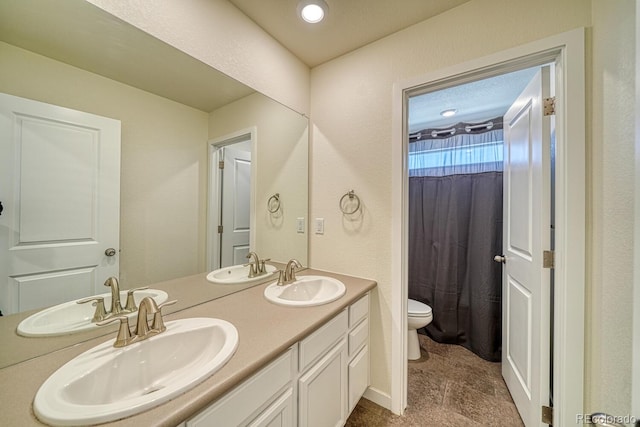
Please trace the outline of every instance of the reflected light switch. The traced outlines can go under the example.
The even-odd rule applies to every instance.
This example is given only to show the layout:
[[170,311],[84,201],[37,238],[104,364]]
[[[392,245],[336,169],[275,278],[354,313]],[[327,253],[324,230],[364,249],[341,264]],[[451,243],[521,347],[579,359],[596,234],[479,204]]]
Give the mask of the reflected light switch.
[[297,233],[305,233],[305,218],[303,217],[298,217],[296,220],[296,229]]
[[316,218],[315,221],[315,234],[324,234],[324,218]]

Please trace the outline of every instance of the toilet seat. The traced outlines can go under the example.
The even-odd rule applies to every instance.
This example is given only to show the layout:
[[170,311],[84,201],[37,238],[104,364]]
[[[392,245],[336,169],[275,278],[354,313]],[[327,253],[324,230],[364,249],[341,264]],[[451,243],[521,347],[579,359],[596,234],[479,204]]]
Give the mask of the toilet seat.
[[408,315],[414,317],[428,317],[432,315],[432,308],[429,306],[421,302],[415,300],[409,299],[408,302]]

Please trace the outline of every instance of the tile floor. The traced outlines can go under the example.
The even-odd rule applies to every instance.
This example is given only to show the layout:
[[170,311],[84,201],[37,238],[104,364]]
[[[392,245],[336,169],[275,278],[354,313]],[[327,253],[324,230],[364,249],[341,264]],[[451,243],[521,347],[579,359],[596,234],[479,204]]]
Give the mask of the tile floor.
[[409,379],[408,406],[404,416],[400,417],[381,407],[363,398],[358,404],[347,421],[346,427],[373,427],[396,426],[424,427],[437,426],[494,426],[515,427],[523,425],[500,373],[501,364],[485,361],[462,346],[436,343],[424,335],[419,334],[422,350],[422,358],[416,361],[409,361],[408,370]]

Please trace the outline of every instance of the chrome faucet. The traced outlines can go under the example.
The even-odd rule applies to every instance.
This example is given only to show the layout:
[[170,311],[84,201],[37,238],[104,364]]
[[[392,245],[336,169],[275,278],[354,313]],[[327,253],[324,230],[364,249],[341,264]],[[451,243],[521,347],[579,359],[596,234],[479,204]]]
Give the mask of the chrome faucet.
[[[155,335],[162,333],[166,330],[162,316],[161,309],[165,306],[175,304],[177,300],[169,301],[159,305],[150,297],[144,297],[140,303],[135,332],[131,332],[127,316],[119,316],[97,323],[99,327],[113,322],[117,320],[120,321],[120,325],[116,340],[113,347],[124,347],[139,341],[142,341]],[[150,326],[148,316],[153,314],[153,319]]]
[[148,289],[148,287],[142,287],[131,289],[127,291],[127,298],[125,307],[123,309],[120,299],[120,293],[118,280],[114,277],[109,277],[103,285],[111,288],[111,306],[109,311],[105,310],[104,298],[100,296],[94,296],[83,299],[77,301],[78,304],[82,304],[95,301],[94,306],[96,307],[92,322],[98,322],[112,318],[122,314],[132,313],[138,310],[135,304],[135,300],[133,295],[136,291]]
[[277,283],[280,286],[286,285],[295,282],[297,279],[295,273],[297,267],[299,269],[303,267],[300,262],[295,259],[291,259],[287,264],[284,270],[281,270],[279,276]]

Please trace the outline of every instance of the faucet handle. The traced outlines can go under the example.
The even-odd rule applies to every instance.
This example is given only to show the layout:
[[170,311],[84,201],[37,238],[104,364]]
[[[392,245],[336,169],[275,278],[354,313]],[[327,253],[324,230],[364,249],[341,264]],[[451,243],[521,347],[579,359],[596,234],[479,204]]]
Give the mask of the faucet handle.
[[284,276],[285,278],[285,271],[283,270],[278,270],[278,275],[277,284],[278,286],[282,286],[286,284],[285,281]]
[[266,268],[265,264],[266,262],[271,260],[270,258],[266,258],[268,259],[259,260],[258,270],[258,274],[262,274],[266,273]]
[[137,311],[137,307],[135,303],[134,292],[142,290],[145,290],[149,288],[148,286],[143,286],[145,287],[140,287],[128,290],[127,293],[127,297],[126,304],[124,310],[127,312],[133,312]]
[[163,321],[161,309],[166,306],[175,304],[178,300],[171,300],[173,301],[168,301],[161,304],[157,306],[158,310],[154,315],[151,329],[159,332],[163,332],[166,328]]
[[97,323],[98,326],[103,326],[109,324],[118,320],[120,321],[120,326],[117,335],[116,339],[113,346],[118,348],[123,347],[129,344],[133,340],[130,329],[127,316],[117,316],[101,322]]
[[104,303],[104,297],[89,297],[76,301],[77,304],[84,304],[90,302],[95,301],[95,311],[92,320],[93,323],[101,321],[105,319],[107,315]]

